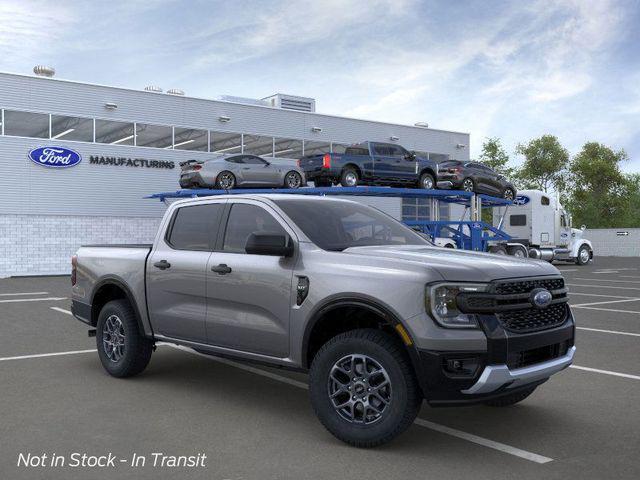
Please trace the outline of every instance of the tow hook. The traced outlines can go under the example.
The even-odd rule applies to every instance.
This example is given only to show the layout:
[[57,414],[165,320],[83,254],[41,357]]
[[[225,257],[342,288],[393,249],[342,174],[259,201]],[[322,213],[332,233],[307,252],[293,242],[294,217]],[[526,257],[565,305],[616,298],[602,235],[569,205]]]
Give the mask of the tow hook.
[[96,329],[89,329],[87,333],[88,333],[88,337],[96,337]]

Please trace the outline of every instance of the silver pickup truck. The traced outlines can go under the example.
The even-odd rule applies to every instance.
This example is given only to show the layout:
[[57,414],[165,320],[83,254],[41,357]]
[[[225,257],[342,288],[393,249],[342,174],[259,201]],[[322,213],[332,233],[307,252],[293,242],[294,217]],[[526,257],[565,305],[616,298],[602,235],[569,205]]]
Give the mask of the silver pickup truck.
[[412,423],[424,398],[431,406],[452,406],[479,403],[502,407],[522,401],[551,376],[570,365],[574,354],[574,323],[563,278],[548,262],[437,248],[406,226],[373,208],[347,200],[286,194],[221,196],[175,202],[168,208],[153,245],[98,245],[81,247],[72,261],[72,314],[92,328],[102,366],[114,377],[129,377],[145,370],[157,340],[190,347],[200,352],[309,372],[310,396],[315,412],[325,427],[338,438],[355,446],[372,447],[391,440]]

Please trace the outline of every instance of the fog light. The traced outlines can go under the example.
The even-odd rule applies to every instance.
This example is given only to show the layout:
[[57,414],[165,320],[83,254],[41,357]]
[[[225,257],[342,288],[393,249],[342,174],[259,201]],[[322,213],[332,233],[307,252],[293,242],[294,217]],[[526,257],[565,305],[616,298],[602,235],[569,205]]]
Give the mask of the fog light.
[[444,365],[444,369],[447,374],[458,377],[472,377],[477,371],[479,364],[479,359],[476,357],[468,357],[466,358],[447,358]]

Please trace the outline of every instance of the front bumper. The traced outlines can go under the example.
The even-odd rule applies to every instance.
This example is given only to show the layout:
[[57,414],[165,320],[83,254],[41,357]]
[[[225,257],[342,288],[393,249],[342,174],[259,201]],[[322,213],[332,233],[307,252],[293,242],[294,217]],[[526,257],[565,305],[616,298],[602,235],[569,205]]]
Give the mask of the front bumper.
[[547,379],[552,375],[566,368],[572,363],[576,348],[572,346],[565,355],[554,359],[527,367],[512,370],[506,365],[489,365],[485,367],[477,382],[471,388],[461,391],[465,394],[481,394],[493,392],[504,386],[507,391],[511,388]]
[[[479,315],[479,322],[486,337],[486,350],[418,350],[418,378],[426,400],[431,406],[454,406],[476,404],[517,392],[545,382],[549,377],[568,367],[572,362],[575,351],[574,343],[575,327],[573,316],[570,311],[567,320],[560,326],[546,330],[521,334],[512,333],[504,329],[494,315]],[[460,371],[450,368],[455,362],[459,362],[464,366]]]

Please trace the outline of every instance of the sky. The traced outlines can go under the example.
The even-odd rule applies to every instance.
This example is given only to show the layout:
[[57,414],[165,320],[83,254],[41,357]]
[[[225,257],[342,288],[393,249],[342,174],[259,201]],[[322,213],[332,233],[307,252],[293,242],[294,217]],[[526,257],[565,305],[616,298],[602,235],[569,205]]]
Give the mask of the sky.
[[433,128],[471,133],[470,155],[476,158],[486,137],[499,137],[516,164],[523,160],[513,153],[516,145],[549,132],[575,155],[586,141],[597,141],[628,153],[630,160],[622,166],[626,172],[640,172],[640,28],[640,0],[476,1],[361,0],[185,1],[154,0],[64,1],[0,0],[0,71],[29,74],[36,63],[55,66],[58,78],[139,89],[147,85],[181,89],[191,96],[210,98],[227,95],[261,98],[279,92],[316,98],[317,112],[405,124],[423,121]]

